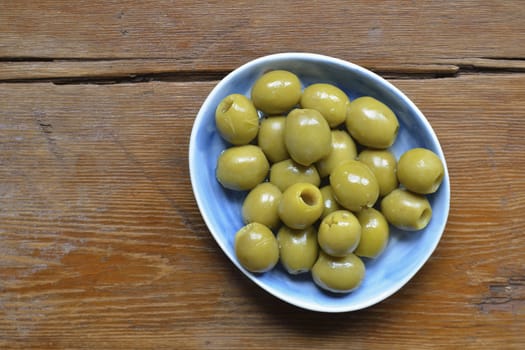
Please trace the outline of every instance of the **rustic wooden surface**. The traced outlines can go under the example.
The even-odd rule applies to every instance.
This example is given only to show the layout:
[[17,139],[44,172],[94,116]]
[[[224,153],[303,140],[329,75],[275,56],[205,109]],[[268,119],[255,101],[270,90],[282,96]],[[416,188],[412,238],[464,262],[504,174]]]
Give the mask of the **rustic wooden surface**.
[[[0,348],[247,349],[333,349],[412,348],[523,349],[525,344],[525,8],[521,1],[364,1],[282,2],[220,1],[209,3],[193,1],[0,1]],[[219,79],[240,64],[261,55],[286,51],[310,51],[349,60],[382,74],[412,98],[433,125],[446,154],[451,179],[452,197],[449,221],[441,243],[427,264],[403,289],[380,304],[357,312],[337,314],[312,313],[287,305],[258,288],[234,268],[211,237],[199,213],[191,191],[188,169],[188,145],[192,124],[201,103]]]

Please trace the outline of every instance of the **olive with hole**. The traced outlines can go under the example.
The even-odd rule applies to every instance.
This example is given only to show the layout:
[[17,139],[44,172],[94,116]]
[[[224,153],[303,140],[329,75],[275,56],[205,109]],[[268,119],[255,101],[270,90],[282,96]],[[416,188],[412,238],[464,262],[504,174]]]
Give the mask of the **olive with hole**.
[[371,207],[375,204],[379,196],[379,186],[374,174],[366,164],[356,160],[350,160],[338,165],[332,172],[329,178],[331,187],[332,187],[336,199],[341,206],[351,211],[357,212],[364,208]]
[[290,155],[293,160],[302,165],[309,166],[329,154],[331,149],[331,130],[327,122],[319,111],[311,109],[300,109],[299,108],[291,111],[287,116],[284,134],[285,140],[285,144]]
[[316,186],[319,186],[321,181],[317,168],[313,165],[307,166],[300,165],[291,159],[287,159],[274,164],[270,168],[269,181],[278,187],[282,191],[286,190],[290,185],[301,182],[311,183]]
[[413,231],[421,230],[427,226],[432,216],[432,208],[426,196],[414,193],[402,188],[398,188],[393,191],[382,199],[381,204],[381,211],[390,224],[402,230]]
[[252,189],[266,178],[270,167],[266,157],[260,147],[253,145],[245,145],[241,146],[235,146],[228,148],[221,153],[218,158],[216,170],[216,178],[223,187],[233,190],[242,191]]
[[397,160],[390,150],[383,150],[365,149],[358,155],[358,160],[366,164],[371,169],[375,176],[379,186],[380,192],[380,196],[383,197],[399,186],[397,175]]
[[335,128],[344,122],[346,118],[346,112],[350,101],[346,93],[336,86],[332,84],[324,83],[315,83],[305,88],[301,97],[300,104],[302,108],[308,108],[317,110],[324,116],[331,128]]
[[221,136],[227,141],[234,145],[242,145],[250,143],[257,135],[259,128],[259,117],[256,109],[252,102],[246,96],[239,94],[231,94],[224,98],[219,104],[216,109],[215,116],[215,120],[217,128]]
[[283,193],[278,208],[279,217],[285,225],[293,229],[303,229],[313,224],[321,216],[323,209],[322,195],[318,187],[309,183],[296,183],[287,188]]
[[332,187],[330,185],[326,185],[322,187],[321,186],[320,191],[322,195],[323,205],[324,206],[322,216],[321,214],[321,219],[325,217],[329,214],[337,210],[341,210],[341,207],[335,198]]
[[385,149],[392,146],[397,136],[399,125],[398,119],[392,110],[382,102],[370,96],[362,96],[350,102],[347,112],[345,124],[347,129],[352,137],[360,144],[364,146],[379,149]]
[[268,182],[262,182],[251,190],[243,201],[242,210],[242,216],[245,224],[253,222],[257,222],[265,225],[272,229],[276,229],[279,227],[280,221],[277,209],[283,193],[274,185]]
[[284,131],[286,122],[286,118],[283,116],[276,116],[274,117],[265,118],[261,121],[257,138],[257,143],[259,147],[261,147],[267,158],[271,163],[275,163],[290,158],[284,141]]
[[361,239],[354,253],[359,256],[369,258],[376,258],[381,255],[387,246],[389,238],[389,225],[383,214],[380,211],[373,208],[365,208],[357,214],[357,218],[361,226]]
[[397,175],[400,183],[408,189],[413,192],[421,194],[428,194],[436,192],[441,185],[444,175],[444,167],[442,162],[438,156],[430,150],[423,148],[413,148],[402,154],[399,160],[398,165]]
[[345,210],[338,210],[326,216],[320,223],[318,231],[318,241],[322,250],[329,255],[341,257],[353,252],[359,243],[361,236],[361,224],[355,215],[349,211]]
[[316,166],[321,177],[325,177],[329,175],[336,166],[346,161],[355,159],[357,155],[357,149],[354,141],[346,131],[342,130],[333,130],[331,133],[331,149],[328,155],[317,162]]
[[255,81],[251,91],[251,98],[256,108],[268,115],[273,115],[286,113],[299,103],[302,91],[302,86],[300,80],[294,73],[284,70],[274,70],[265,73]]
[[293,275],[310,271],[318,256],[318,252],[317,233],[314,227],[310,226],[304,229],[296,230],[290,228],[286,226],[282,226],[277,233],[277,240],[279,245],[280,259],[281,263],[288,273]]
[[363,262],[359,257],[352,253],[342,257],[336,257],[329,255],[322,251],[321,250],[318,258],[312,269],[312,276],[315,283],[323,289],[336,293],[347,293],[353,291],[361,285],[365,275],[365,266]]
[[279,249],[277,240],[272,231],[267,227],[259,223],[250,223],[240,229],[235,236],[235,253],[238,260],[243,267],[249,271],[260,273],[271,270],[277,263],[279,259]]

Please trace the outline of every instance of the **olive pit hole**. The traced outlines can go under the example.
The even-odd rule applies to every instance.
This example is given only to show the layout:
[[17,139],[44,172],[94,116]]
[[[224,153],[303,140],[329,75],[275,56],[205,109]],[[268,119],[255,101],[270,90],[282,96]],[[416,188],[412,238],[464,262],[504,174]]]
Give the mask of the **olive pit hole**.
[[308,189],[304,189],[300,194],[300,198],[306,205],[310,206],[314,206],[318,203],[319,199],[315,192],[312,191]]
[[421,213],[419,218],[418,221],[421,225],[422,226],[426,226],[426,223],[430,220],[432,213],[430,209],[429,208],[425,208]]

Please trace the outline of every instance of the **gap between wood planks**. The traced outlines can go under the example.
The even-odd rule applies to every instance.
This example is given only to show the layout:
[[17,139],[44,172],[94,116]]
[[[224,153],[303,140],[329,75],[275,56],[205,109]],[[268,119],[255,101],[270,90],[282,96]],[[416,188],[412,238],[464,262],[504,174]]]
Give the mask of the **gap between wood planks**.
[[[26,83],[45,82],[59,85],[72,84],[108,84],[156,82],[176,82],[217,81],[225,77],[231,70],[222,69],[200,70],[181,69],[177,59],[155,58],[113,59],[102,58],[96,59],[29,57],[0,57],[0,83]],[[477,58],[462,58],[438,59],[431,63],[418,63],[386,64],[372,61],[360,63],[365,67],[387,79],[428,79],[451,78],[467,74],[504,74],[518,72],[525,72],[525,58],[513,57],[481,57]]]

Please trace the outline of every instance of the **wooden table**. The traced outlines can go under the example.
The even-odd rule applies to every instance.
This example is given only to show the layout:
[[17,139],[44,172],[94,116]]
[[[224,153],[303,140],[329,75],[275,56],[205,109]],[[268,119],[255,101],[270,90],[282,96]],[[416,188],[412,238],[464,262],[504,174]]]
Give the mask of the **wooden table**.
[[[216,1],[0,1],[0,348],[247,349],[376,349],[421,349],[444,348],[479,349],[524,349],[525,342],[525,4],[520,1],[364,1],[284,2]],[[241,64],[262,55],[288,51],[305,51],[326,54],[359,64],[386,77],[413,99],[433,125],[447,157],[452,189],[451,212],[442,240],[429,261],[403,289],[380,304],[357,312],[336,314],[314,313],[288,305],[258,288],[234,267],[212,238],[199,213],[191,190],[188,168],[188,142],[194,118],[205,97],[220,79]]]

